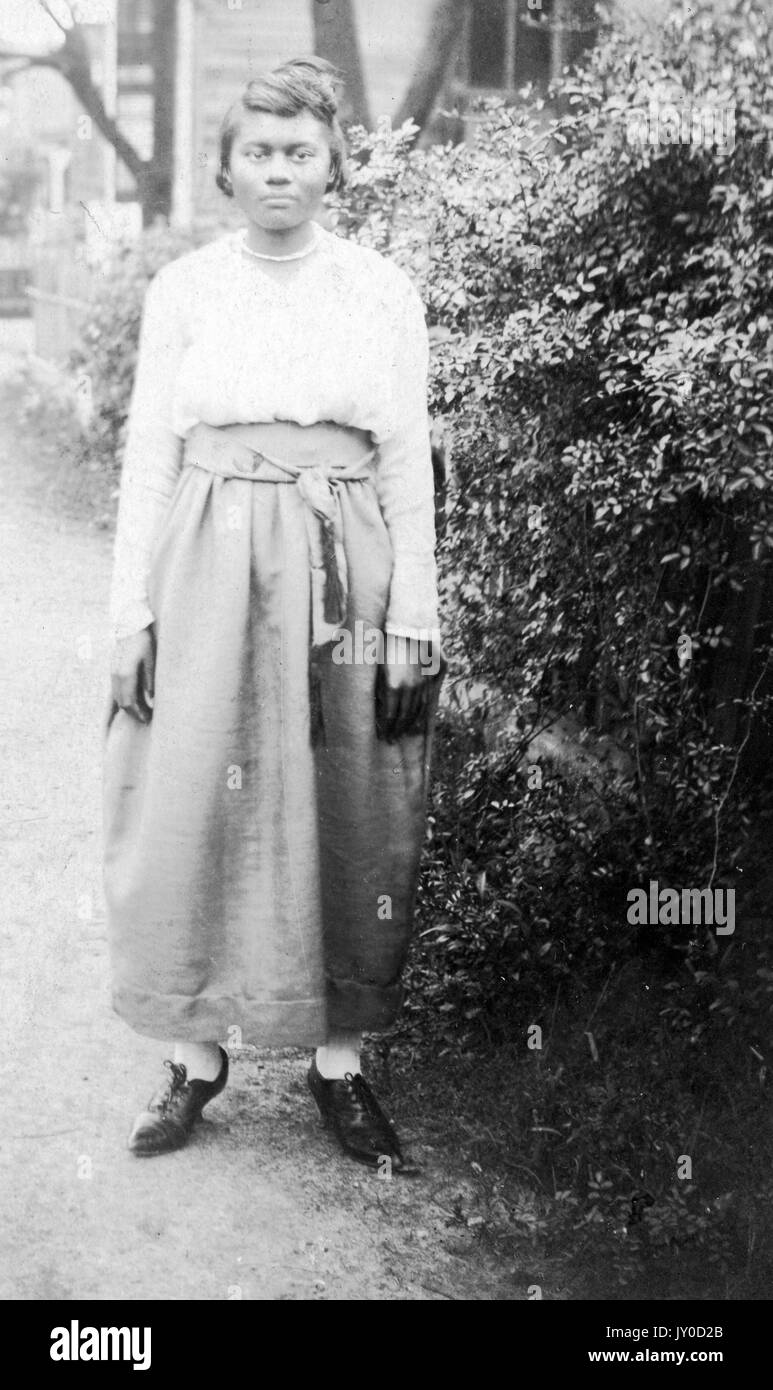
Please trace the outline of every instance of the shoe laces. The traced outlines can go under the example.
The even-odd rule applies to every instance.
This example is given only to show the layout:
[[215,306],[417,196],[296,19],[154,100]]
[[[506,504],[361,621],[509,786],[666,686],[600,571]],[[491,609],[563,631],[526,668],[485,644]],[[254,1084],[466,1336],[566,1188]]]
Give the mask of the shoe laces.
[[363,1107],[368,1115],[378,1126],[393,1148],[394,1153],[399,1156],[401,1152],[399,1141],[393,1127],[382,1110],[373,1092],[361,1074],[353,1075],[350,1071],[343,1077],[354,1097]]
[[165,1059],[163,1065],[168,1069],[169,1075],[163,1092],[159,1097],[159,1108],[163,1113],[187,1084],[187,1071],[184,1064],[174,1062],[169,1059]]

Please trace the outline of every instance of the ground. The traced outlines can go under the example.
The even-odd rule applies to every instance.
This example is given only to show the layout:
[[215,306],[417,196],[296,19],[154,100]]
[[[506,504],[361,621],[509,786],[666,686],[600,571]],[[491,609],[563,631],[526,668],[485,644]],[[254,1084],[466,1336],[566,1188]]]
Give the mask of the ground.
[[6,426],[0,430],[0,549],[5,560],[0,572],[3,804],[2,812],[3,1098],[0,1294],[2,1299],[521,1300],[534,1280],[528,1268],[504,1267],[453,1214],[470,1172],[461,1156],[434,1145],[415,1118],[407,1136],[423,1170],[420,1178],[383,1180],[344,1159],[322,1128],[305,1083],[306,1055],[241,1049],[232,1053],[231,1084],[209,1108],[190,1145],[178,1154],[138,1161],[124,1147],[129,1125],[158,1083],[165,1046],[133,1034],[111,1013],[101,878],[101,729],[109,686],[107,612],[113,536],[99,507],[81,505],[86,490],[106,490],[103,477],[82,471],[75,488],[67,447],[40,446],[33,428],[21,433]]

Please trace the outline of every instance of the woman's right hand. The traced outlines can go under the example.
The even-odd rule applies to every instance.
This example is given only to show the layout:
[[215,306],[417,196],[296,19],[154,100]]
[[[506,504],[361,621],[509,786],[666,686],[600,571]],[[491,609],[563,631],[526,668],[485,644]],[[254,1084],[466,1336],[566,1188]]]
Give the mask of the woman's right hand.
[[154,696],[155,651],[156,646],[153,624],[142,630],[116,642],[111,663],[111,681],[112,695],[116,704],[142,723],[148,724],[152,716],[152,707],[148,700],[152,701]]

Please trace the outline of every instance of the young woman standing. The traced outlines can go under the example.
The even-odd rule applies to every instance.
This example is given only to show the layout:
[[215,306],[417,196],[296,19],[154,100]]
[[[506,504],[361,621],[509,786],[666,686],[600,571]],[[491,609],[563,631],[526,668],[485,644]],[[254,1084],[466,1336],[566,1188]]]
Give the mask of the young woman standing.
[[104,873],[115,1009],[135,1031],[174,1043],[166,1080],[131,1128],[129,1148],[142,1156],[184,1145],[204,1106],[227,1084],[228,1060],[221,1038],[262,1046],[315,1046],[308,1083],[323,1116],[350,1155],[373,1166],[386,1154],[397,1169],[406,1164],[399,1140],[359,1070],[360,1034],[389,1027],[398,1012],[423,834],[430,741],[439,681],[433,482],[427,411],[427,336],[421,303],[405,274],[378,253],[335,236],[316,221],[325,193],[343,184],[344,150],[329,66],[313,58],[291,62],[250,83],[222,122],[219,186],[242,209],[247,225],[165,265],[149,284],[144,306],[121,484],[111,600],[114,646],[104,753]]

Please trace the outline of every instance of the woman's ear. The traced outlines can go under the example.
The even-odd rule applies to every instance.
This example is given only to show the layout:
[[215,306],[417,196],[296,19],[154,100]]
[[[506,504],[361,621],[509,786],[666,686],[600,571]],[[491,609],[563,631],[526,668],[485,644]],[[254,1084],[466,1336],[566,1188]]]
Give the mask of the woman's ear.
[[346,182],[346,177],[345,166],[341,154],[337,151],[333,151],[331,155],[330,170],[328,180],[326,187],[326,193],[337,192],[341,192],[345,186]]

